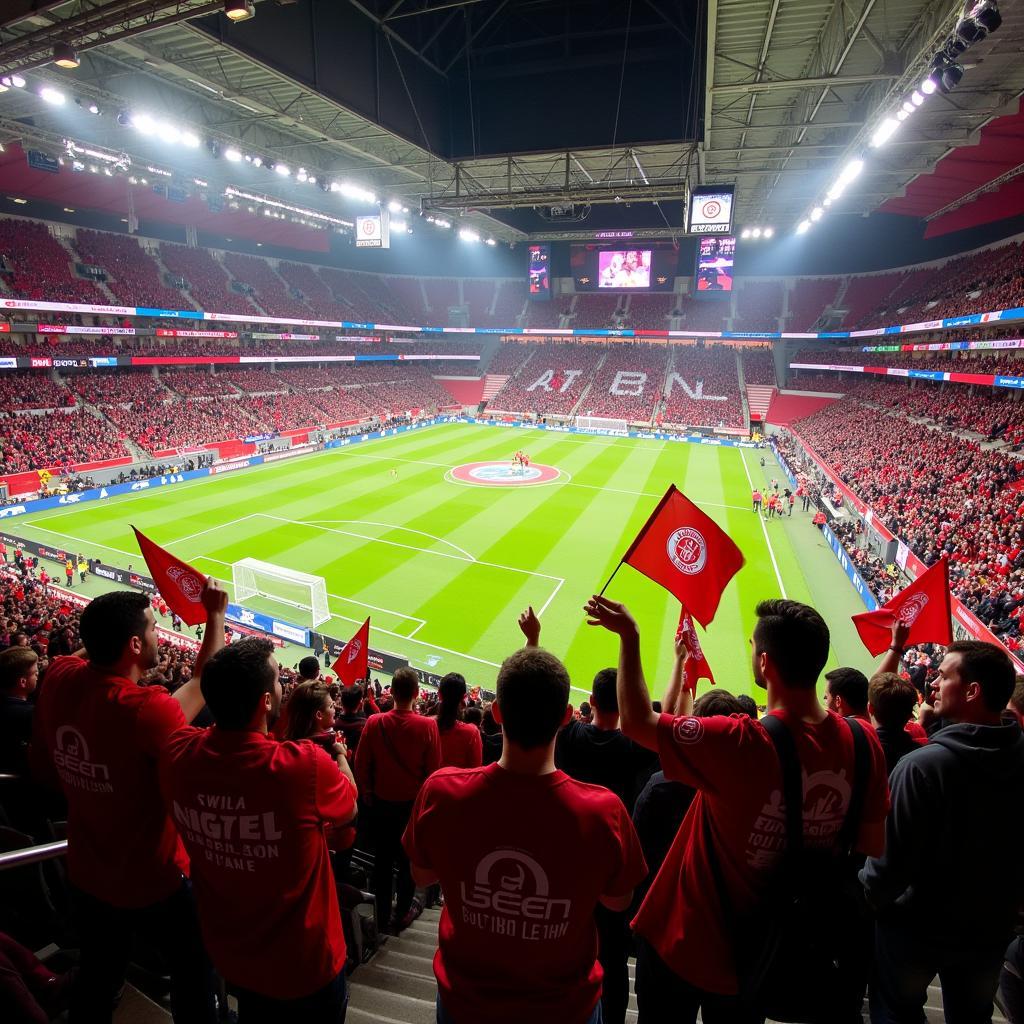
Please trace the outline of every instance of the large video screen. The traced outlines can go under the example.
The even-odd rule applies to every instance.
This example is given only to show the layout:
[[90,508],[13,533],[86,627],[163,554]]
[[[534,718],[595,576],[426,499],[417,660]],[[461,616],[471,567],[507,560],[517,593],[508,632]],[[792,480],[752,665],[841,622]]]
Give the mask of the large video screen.
[[571,262],[576,291],[672,291],[679,255],[671,245],[659,246],[648,242],[648,248],[623,249],[587,243],[572,245]]
[[697,265],[695,278],[697,294],[728,294],[733,289],[736,236],[712,236],[699,238],[697,254]]
[[528,257],[529,261],[528,272],[529,295],[531,300],[541,301],[551,298],[550,277],[550,246],[543,244],[533,244],[528,247]]
[[704,235],[714,234],[729,235],[732,230],[732,218],[734,198],[734,185],[711,186],[694,187],[690,197],[688,225],[688,231],[693,234]]
[[603,289],[607,288],[614,289],[649,288],[651,273],[651,250],[611,250],[598,253],[598,288]]

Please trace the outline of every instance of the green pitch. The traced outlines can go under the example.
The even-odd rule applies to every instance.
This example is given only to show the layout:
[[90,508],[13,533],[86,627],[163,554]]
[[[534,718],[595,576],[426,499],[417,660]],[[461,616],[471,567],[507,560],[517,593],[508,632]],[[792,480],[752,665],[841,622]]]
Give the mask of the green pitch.
[[[460,425],[446,425],[184,484],[20,519],[10,525],[21,535],[69,547],[112,564],[145,571],[129,523],[205,572],[230,582],[230,564],[247,556],[325,577],[332,619],[320,628],[344,639],[370,614],[372,646],[406,656],[413,665],[438,672],[461,670],[472,683],[492,685],[501,659],[522,642],[515,619],[531,603],[543,618],[542,644],[563,657],[579,690],[587,693],[594,671],[616,662],[615,638],[584,623],[581,606],[604,582],[670,482],[674,482],[726,530],[746,555],[746,564],[729,586],[703,643],[720,686],[764,697],[752,685],[748,639],[759,599],[783,595],[818,606],[833,630],[833,664],[871,665],[848,619],[863,607],[807,514],[766,522],[750,511],[751,484],[782,476],[769,453],[765,469],[756,450]],[[627,603],[640,622],[647,679],[657,697],[668,677],[679,606],[666,592],[628,567],[622,568],[607,593]],[[552,483],[528,487],[476,487],[446,479],[448,469],[470,462],[509,459],[518,447],[564,474]],[[259,598],[247,603],[290,621],[309,623],[298,609]],[[95,594],[106,586],[95,579],[86,588]],[[290,664],[300,653],[294,648],[283,657]]]

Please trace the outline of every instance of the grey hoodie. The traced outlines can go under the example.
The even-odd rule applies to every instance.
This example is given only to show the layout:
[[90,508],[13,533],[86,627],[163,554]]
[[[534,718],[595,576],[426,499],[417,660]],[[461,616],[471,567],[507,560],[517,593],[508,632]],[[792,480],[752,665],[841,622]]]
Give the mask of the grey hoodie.
[[1024,872],[1020,871],[1024,848],[1024,734],[1016,723],[997,726],[950,724],[935,734],[927,745],[905,756],[897,765],[890,781],[892,807],[886,823],[885,851],[881,858],[869,858],[860,874],[870,903],[881,912],[895,905],[908,913],[907,923],[919,927],[926,933],[952,935],[979,929],[992,936],[1010,931],[1024,894]]

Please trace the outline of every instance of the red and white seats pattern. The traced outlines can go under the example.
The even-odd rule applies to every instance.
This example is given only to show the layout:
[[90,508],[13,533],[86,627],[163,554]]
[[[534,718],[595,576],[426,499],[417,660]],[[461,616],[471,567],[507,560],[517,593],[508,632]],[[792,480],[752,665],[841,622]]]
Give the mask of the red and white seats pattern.
[[189,304],[182,292],[167,286],[163,283],[158,265],[136,238],[79,228],[74,246],[84,263],[99,266],[108,272],[107,286],[119,304],[167,309],[189,308]]
[[657,416],[662,422],[688,426],[721,427],[736,429],[744,427],[742,401],[740,396],[734,349],[723,346],[711,346],[706,348],[688,347],[674,352],[673,372],[668,379],[663,407]]

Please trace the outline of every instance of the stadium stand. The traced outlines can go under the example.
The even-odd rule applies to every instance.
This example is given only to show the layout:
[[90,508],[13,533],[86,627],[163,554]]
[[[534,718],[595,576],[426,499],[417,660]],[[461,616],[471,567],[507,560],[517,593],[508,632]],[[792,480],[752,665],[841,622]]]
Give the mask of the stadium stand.
[[750,281],[743,285],[738,291],[736,297],[736,311],[733,321],[735,331],[763,330],[777,330],[779,318],[782,314],[784,295],[783,283],[777,281],[755,282]]
[[611,346],[581,406],[579,414],[624,419],[631,423],[650,424],[656,407],[661,400],[669,359],[668,346],[636,345],[623,344]]
[[255,308],[249,304],[247,298],[231,289],[229,276],[223,266],[217,261],[209,250],[166,243],[160,244],[160,258],[171,274],[186,281],[185,289],[198,309],[221,312],[243,311],[250,307],[255,313]]
[[685,426],[720,427],[739,429],[744,426],[742,401],[739,392],[735,350],[725,346],[687,347],[674,350],[672,373],[668,381],[662,407],[657,417],[660,422]]
[[5,414],[0,420],[0,474],[15,473],[31,469],[54,467],[68,467],[84,463],[122,458],[129,455],[116,429],[84,410],[56,413],[47,419],[45,431],[40,430],[40,421],[31,414]]
[[[310,318],[311,311],[303,302],[289,294],[288,287],[270,264],[263,259],[237,253],[225,252],[223,258],[224,265],[236,281],[252,289],[255,300],[268,316],[294,316],[298,318]],[[236,300],[231,308],[237,308],[242,304]]]
[[749,385],[776,385],[774,358],[771,349],[762,348],[745,347],[739,350],[742,362],[745,382]]
[[0,222],[0,254],[3,268],[0,273],[10,293],[17,298],[76,303],[96,303],[109,304],[109,299],[95,283],[76,277],[71,266],[71,254],[54,237],[45,224],[26,220],[2,218]]
[[825,309],[833,305],[843,282],[834,278],[801,278],[796,281],[789,295],[789,314],[785,330],[793,332],[802,332],[814,330]]
[[0,376],[0,410],[10,411],[55,409],[75,404],[74,398],[65,386],[42,374],[30,371],[17,371]]
[[534,350],[528,366],[522,374],[511,378],[489,404],[489,409],[505,412],[566,416],[571,413],[590,385],[594,374],[608,351],[602,346],[557,343],[539,346]]
[[73,245],[84,263],[100,267],[107,272],[108,277],[105,283],[119,304],[144,306],[169,309],[190,308],[181,291],[166,286],[161,279],[160,269],[148,251],[136,238],[79,228]]

